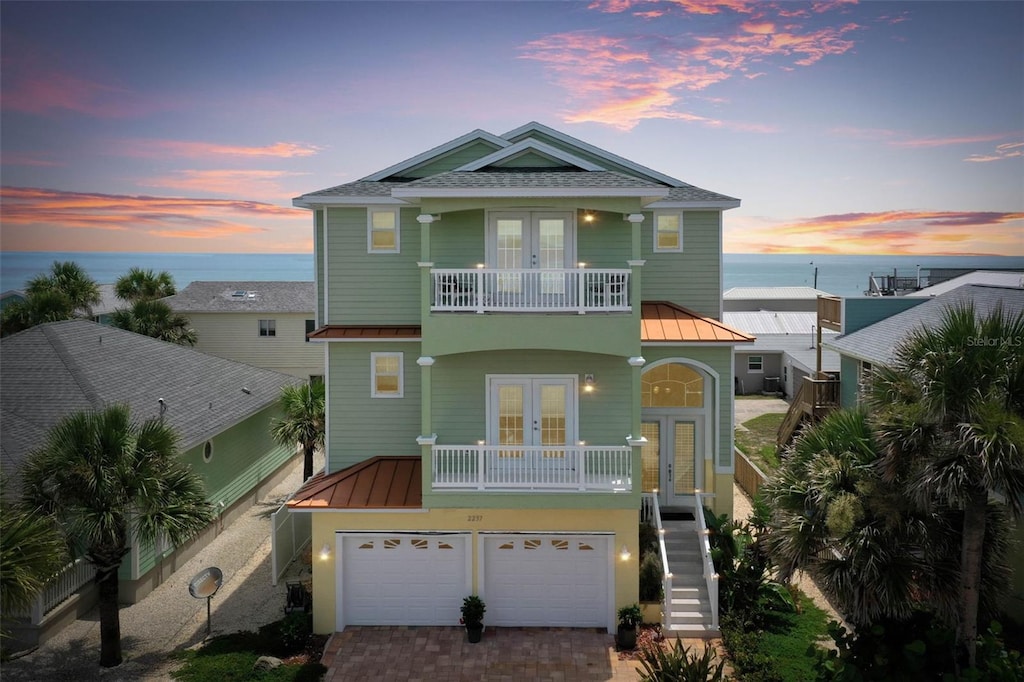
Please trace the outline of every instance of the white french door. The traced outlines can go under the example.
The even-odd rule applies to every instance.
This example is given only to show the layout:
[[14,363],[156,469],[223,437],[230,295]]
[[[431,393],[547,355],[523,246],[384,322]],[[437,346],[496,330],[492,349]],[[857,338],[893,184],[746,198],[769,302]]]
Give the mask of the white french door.
[[[487,266],[500,270],[562,270],[575,267],[575,232],[574,217],[571,212],[525,211],[501,211],[488,214]],[[523,273],[510,272],[498,277],[496,294],[501,295],[522,295],[532,300],[539,297],[564,296],[571,287],[567,287],[565,275],[561,272],[541,273],[534,277],[524,277]]]
[[648,442],[641,450],[642,487],[644,492],[659,491],[659,505],[669,507],[692,507],[694,503],[694,493],[703,477],[703,446],[700,440],[702,433],[699,427],[702,420],[663,416],[645,418],[641,426],[641,432]]
[[498,447],[497,454],[500,464],[510,466],[539,467],[571,466],[564,446],[576,443],[576,377],[525,377],[503,376],[489,378],[488,431],[488,444]]

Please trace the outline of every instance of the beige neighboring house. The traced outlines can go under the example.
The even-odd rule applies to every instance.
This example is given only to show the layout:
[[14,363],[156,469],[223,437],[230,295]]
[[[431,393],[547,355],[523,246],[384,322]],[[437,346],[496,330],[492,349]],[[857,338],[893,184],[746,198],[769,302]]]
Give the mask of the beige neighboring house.
[[187,315],[198,337],[195,350],[259,367],[293,375],[303,379],[322,378],[324,371],[324,346],[307,342],[307,334],[316,329],[315,300],[315,286],[313,281],[197,281],[191,283],[177,294],[163,299],[176,312]]

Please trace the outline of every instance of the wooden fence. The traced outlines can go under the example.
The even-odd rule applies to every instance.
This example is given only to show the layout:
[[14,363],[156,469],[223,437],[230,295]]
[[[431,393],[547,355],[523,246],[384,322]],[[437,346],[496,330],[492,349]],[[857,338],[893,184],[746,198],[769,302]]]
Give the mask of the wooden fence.
[[767,477],[740,449],[735,448],[735,457],[734,478],[739,487],[745,491],[752,499],[756,496],[762,485],[767,481]]

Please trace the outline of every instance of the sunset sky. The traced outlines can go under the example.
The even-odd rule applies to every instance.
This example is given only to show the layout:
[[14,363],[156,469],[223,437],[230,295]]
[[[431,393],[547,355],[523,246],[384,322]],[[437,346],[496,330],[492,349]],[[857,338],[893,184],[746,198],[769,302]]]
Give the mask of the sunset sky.
[[0,248],[6,251],[311,252],[311,218],[290,204],[295,195],[361,178],[479,127],[500,135],[533,119],[696,186],[743,199],[741,207],[725,213],[725,249],[732,253],[967,254],[1024,255],[1024,2],[755,2],[747,0],[596,0],[592,2],[129,2],[21,3],[0,3]]

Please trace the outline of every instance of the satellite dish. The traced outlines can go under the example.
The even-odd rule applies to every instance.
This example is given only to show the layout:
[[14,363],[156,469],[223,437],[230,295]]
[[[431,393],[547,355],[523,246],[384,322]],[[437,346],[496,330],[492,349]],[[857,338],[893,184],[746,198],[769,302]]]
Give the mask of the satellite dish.
[[207,635],[209,636],[211,632],[211,609],[210,604],[212,597],[217,591],[222,583],[223,575],[221,569],[214,567],[209,567],[204,569],[194,576],[190,582],[189,587],[189,591],[192,597],[201,599],[204,598],[207,600]]
[[208,598],[213,596],[222,584],[223,575],[221,570],[216,567],[209,567],[204,569],[194,576],[189,585],[189,593],[195,598]]

